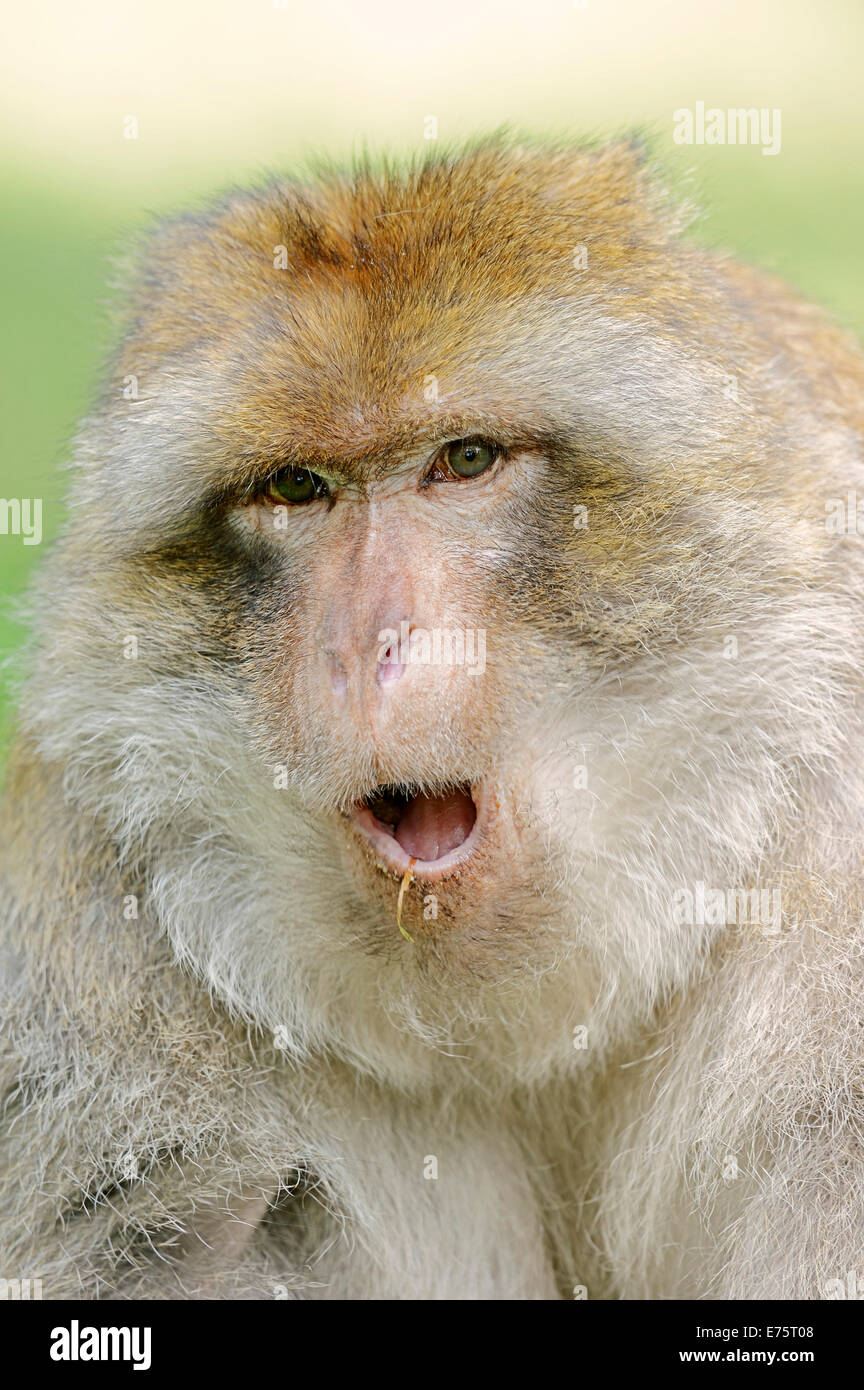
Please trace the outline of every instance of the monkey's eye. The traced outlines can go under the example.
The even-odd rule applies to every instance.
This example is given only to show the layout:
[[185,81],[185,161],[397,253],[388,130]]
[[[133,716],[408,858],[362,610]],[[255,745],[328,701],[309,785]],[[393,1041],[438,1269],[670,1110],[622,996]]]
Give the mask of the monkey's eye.
[[479,438],[470,438],[452,442],[445,449],[442,460],[446,470],[457,477],[465,479],[476,477],[488,469],[502,453],[502,447]]
[[302,505],[318,498],[328,496],[329,492],[326,482],[318,475],[305,468],[292,467],[282,471],[272,481],[269,487],[269,495],[274,502],[295,505]]

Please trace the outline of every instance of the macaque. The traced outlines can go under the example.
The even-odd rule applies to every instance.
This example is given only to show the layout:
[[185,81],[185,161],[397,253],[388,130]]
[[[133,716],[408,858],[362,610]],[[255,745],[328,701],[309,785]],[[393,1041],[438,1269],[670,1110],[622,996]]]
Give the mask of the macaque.
[[32,593],[32,631],[3,801],[2,1276],[41,1280],[45,1299],[823,1299],[864,1267],[864,634],[862,542],[864,363],[854,343],[778,282],[686,240],[686,215],[635,146],[553,148],[494,139],[405,168],[371,163],[237,194],[157,228],[128,274],[128,312],[104,386],[75,444],[68,523]]

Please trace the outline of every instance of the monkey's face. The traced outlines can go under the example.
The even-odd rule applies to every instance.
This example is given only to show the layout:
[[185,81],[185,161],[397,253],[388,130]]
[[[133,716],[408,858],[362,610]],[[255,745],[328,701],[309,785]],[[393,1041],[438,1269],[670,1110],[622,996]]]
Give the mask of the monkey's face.
[[[259,741],[314,813],[331,817],[346,868],[378,903],[388,930],[393,930],[397,889],[410,868],[416,885],[403,900],[402,917],[414,930],[443,931],[455,924],[493,926],[515,885],[536,890],[543,866],[522,842],[530,819],[530,781],[525,754],[542,746],[532,734],[561,663],[549,641],[554,620],[569,622],[568,598],[561,592],[554,612],[555,567],[572,531],[572,509],[539,442],[516,438],[502,427],[482,435],[467,429],[453,441],[426,427],[409,440],[378,441],[376,459],[361,449],[350,463],[333,451],[314,468],[290,464],[230,520],[267,571],[237,630]],[[435,916],[428,915],[430,889],[434,894]]]
[[[322,968],[322,937],[340,962],[349,944],[398,950],[403,980],[434,960],[471,961],[487,975],[571,952],[598,965],[614,956],[613,915],[625,967],[638,896],[670,891],[655,882],[719,761],[703,712],[727,748],[715,677],[724,634],[753,618],[771,568],[805,566],[810,540],[790,523],[790,424],[765,425],[752,403],[726,394],[729,342],[758,356],[749,323],[731,318],[703,266],[678,249],[664,213],[627,156],[506,154],[492,149],[410,175],[237,197],[205,219],[171,225],[153,247],[118,370],[135,394],[113,393],[83,442],[70,573],[104,597],[77,662],[102,702],[93,734],[79,725],[75,757],[103,747],[112,788],[135,761],[137,781],[114,796],[125,839],[161,824],[164,893],[191,858],[175,848],[186,817],[202,877],[221,853],[236,883],[253,855],[264,906],[230,952],[247,951],[259,979],[306,941],[310,970]],[[235,978],[234,959],[204,920],[184,930],[182,950]],[[129,698],[120,710],[116,652],[128,633],[139,634],[139,662],[122,673]],[[652,817],[657,796],[677,808],[668,833]],[[745,783],[729,782],[725,804],[751,805]],[[148,703],[176,698],[178,730]],[[605,866],[636,865],[611,895]],[[418,947],[411,953],[395,930],[400,893],[402,922]],[[723,670],[724,700],[746,672]]]

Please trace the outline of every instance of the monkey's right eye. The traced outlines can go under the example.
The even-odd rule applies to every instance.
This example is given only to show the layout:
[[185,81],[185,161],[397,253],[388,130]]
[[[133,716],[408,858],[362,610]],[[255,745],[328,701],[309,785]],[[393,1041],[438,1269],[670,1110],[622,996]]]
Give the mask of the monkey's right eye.
[[329,490],[323,478],[307,469],[293,467],[282,471],[269,484],[268,495],[276,504],[302,505],[319,498],[329,496]]

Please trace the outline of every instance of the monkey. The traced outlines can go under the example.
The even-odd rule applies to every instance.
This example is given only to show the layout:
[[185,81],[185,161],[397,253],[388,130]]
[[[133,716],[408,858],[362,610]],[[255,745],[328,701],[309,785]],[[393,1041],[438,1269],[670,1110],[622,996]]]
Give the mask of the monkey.
[[50,1299],[547,1300],[830,1299],[864,1253],[864,1118],[862,557],[855,490],[863,488],[864,364],[853,338],[785,285],[690,236],[691,211],[635,141],[547,143],[497,135],[411,160],[364,158],[231,192],[153,227],[122,272],[117,344],[71,453],[68,521],[36,578],[2,802],[3,1005],[2,1274],[39,1280]]

